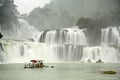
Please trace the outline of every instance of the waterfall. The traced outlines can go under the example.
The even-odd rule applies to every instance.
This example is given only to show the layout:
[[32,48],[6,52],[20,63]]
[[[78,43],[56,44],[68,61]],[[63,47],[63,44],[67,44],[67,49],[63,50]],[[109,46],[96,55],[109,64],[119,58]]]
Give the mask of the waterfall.
[[[101,45],[97,46],[89,46],[87,41],[87,37],[85,31],[88,29],[80,29],[76,27],[60,29],[61,30],[55,30],[37,31],[34,27],[29,25],[26,21],[22,20],[20,20],[20,25],[22,26],[20,30],[21,31],[24,33],[19,33],[20,37],[26,38],[30,38],[35,39],[31,41],[29,40],[15,40],[1,39],[0,42],[0,62],[3,63],[18,63],[28,62],[32,59],[42,59],[46,62],[85,62],[83,63],[91,62],[93,63],[101,61],[101,62],[108,63],[115,63],[120,61],[120,49],[119,51],[120,45],[120,27],[109,27],[101,30],[102,32],[102,34]],[[28,28],[26,29],[23,28],[26,27]],[[30,34],[25,34],[27,32]],[[22,31],[23,29],[25,30],[23,31]]]
[[46,31],[42,32],[42,35],[41,33],[39,34],[40,36],[38,40],[40,41],[38,42],[43,42],[47,44],[65,44],[80,45],[87,45],[86,36],[85,38],[84,30],[81,30],[73,28],[67,28],[60,30]]
[[32,59],[42,59],[46,61],[44,62],[52,62],[56,60],[57,60],[55,56],[57,54],[53,54],[55,53],[51,51],[55,51],[52,49],[52,46],[47,46],[46,44],[42,43],[33,42],[25,41],[14,41],[6,40],[8,41],[2,40],[0,42],[2,43],[2,47],[4,47],[4,51],[3,51],[6,55],[7,56],[3,58],[5,58],[7,63],[17,63],[15,62],[19,63],[24,62],[28,62]]
[[28,22],[23,19],[18,19],[19,23],[19,27],[20,26],[17,30],[18,30],[17,33],[18,38],[27,39],[33,38],[34,35],[39,32],[35,27],[28,24]]
[[[39,32],[35,27],[28,24],[28,22],[23,19],[18,19],[18,21],[19,23],[15,25],[16,24],[12,24],[12,28],[5,31],[1,29],[0,28],[1,33],[3,34],[3,38],[6,39],[28,39],[33,38],[35,34]],[[0,27],[1,28],[1,25]]]
[[108,27],[110,28],[102,29],[102,43],[100,44],[108,46],[113,46],[120,47],[120,27]]
[[115,48],[111,47],[101,47],[98,46],[94,47],[88,47],[84,48],[82,60],[80,61],[85,62],[96,62],[100,60],[102,61],[100,62],[111,63],[118,62],[119,60],[118,59],[119,53]]

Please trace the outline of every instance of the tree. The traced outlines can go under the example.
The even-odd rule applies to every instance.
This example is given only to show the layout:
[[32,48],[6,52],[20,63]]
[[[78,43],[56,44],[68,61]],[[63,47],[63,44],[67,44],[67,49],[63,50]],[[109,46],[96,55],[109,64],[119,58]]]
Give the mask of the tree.
[[99,45],[100,45],[101,41],[101,28],[105,28],[111,26],[120,26],[120,8],[116,8],[116,9],[111,10],[105,15],[97,19],[87,18],[82,17],[80,18],[79,19],[76,25],[80,27],[78,28],[87,28],[86,34],[87,36],[87,40],[90,46]]
[[37,7],[39,8],[36,8],[30,12],[30,14],[23,17],[30,23],[30,24],[34,26],[39,30],[43,30],[50,29],[48,30],[53,29],[60,29],[65,27],[69,27],[73,26],[73,17],[71,17],[71,15],[66,11],[62,11],[59,13],[58,13],[53,10],[49,8],[43,8]]
[[79,19],[76,25],[80,27],[78,28],[88,28],[91,23],[92,23],[92,19],[90,18],[86,18],[83,17],[79,18]]
[[[109,26],[120,26],[120,8],[115,8],[117,9],[114,9],[110,11],[109,12],[109,13],[102,17],[102,18],[107,21]],[[106,20],[106,19],[107,19],[108,20]]]
[[18,13],[16,9],[16,6],[14,5],[14,1],[10,0],[1,0],[0,3],[0,20],[1,28],[2,30],[6,30],[7,28],[7,30],[12,28],[12,24],[14,23],[15,25],[17,22],[17,18],[16,14]]
[[93,46],[100,45],[101,41],[101,25],[99,20],[95,19],[87,18],[82,17],[80,18],[79,19],[77,23],[77,26],[79,26],[79,28],[87,28],[86,34],[87,38],[87,43],[88,41],[89,46]]

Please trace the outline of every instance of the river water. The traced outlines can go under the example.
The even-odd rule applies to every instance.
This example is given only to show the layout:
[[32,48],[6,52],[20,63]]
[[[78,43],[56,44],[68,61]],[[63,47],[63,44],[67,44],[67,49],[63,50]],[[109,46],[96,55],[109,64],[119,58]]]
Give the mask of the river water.
[[[50,67],[46,68],[32,69],[24,69],[24,64],[0,64],[0,80],[120,80],[120,64],[116,63],[112,64],[104,63],[75,63],[48,63],[44,64]],[[100,72],[105,70],[112,70],[117,72],[117,74],[109,75],[111,74],[103,74]],[[54,68],[51,68],[51,66],[54,66]]]

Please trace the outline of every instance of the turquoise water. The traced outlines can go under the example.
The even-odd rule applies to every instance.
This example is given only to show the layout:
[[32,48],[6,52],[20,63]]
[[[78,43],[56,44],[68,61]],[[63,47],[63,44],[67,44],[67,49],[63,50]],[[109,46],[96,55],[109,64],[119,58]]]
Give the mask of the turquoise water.
[[[0,64],[0,80],[120,80],[120,64],[110,64],[100,63],[97,64],[93,63],[95,64],[89,63],[90,64],[78,63],[58,63],[56,64],[46,64],[44,65],[50,66],[54,66],[54,68],[48,67],[49,68],[29,69],[24,69],[24,64]],[[117,71],[117,74],[113,75],[107,74],[103,74],[100,72],[104,70],[112,70]]]

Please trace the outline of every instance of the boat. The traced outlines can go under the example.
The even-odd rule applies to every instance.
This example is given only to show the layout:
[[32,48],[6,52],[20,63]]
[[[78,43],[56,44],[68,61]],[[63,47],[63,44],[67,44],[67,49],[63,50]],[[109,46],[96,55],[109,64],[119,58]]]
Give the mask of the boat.
[[43,60],[31,60],[29,63],[25,63],[24,66],[24,68],[39,68],[48,67],[47,65],[46,67],[43,63]]

